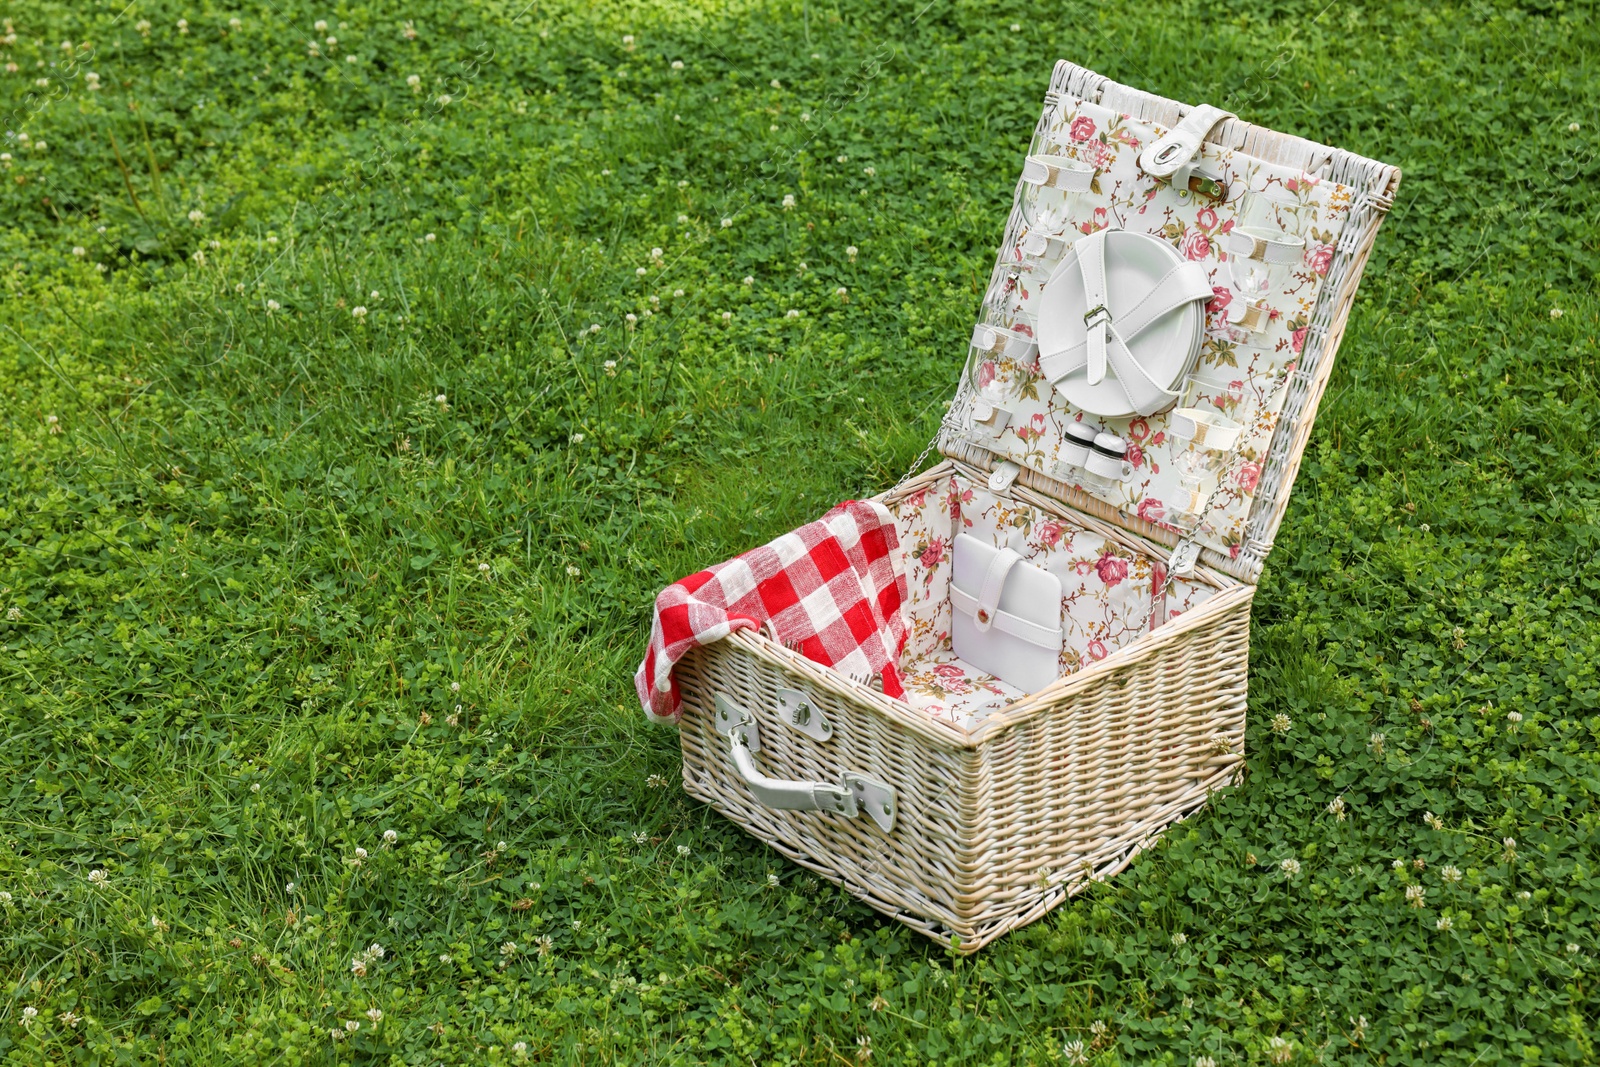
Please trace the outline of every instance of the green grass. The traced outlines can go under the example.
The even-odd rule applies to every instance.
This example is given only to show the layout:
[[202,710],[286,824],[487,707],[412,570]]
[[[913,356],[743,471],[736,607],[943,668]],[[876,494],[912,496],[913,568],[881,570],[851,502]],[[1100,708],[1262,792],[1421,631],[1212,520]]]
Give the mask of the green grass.
[[[0,1048],[6,1063],[559,1063],[941,1064],[1593,1063],[1600,1016],[1600,482],[1597,478],[1600,32],[1593,3],[1016,5],[443,3],[22,1],[0,81],[8,165],[0,175]],[[1118,877],[972,958],[960,961],[792,867],[680,792],[675,735],[645,726],[630,684],[659,586],[895,481],[931,432],[950,393],[1051,63],[1062,55],[1132,83],[1400,164],[1407,174],[1374,256],[1255,611],[1248,777]],[[375,942],[387,951],[356,976],[351,960]]]

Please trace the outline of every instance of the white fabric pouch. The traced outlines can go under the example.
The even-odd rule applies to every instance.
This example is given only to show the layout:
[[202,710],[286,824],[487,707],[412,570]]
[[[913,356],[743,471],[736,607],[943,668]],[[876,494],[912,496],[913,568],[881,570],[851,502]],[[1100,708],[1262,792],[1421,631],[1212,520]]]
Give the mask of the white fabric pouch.
[[1044,688],[1060,676],[1059,658],[1063,639],[1061,624],[1061,584],[1058,577],[1023,561],[1020,555],[1009,548],[997,548],[965,533],[955,538],[950,596],[952,611],[951,647],[957,656],[969,664],[1029,693]]

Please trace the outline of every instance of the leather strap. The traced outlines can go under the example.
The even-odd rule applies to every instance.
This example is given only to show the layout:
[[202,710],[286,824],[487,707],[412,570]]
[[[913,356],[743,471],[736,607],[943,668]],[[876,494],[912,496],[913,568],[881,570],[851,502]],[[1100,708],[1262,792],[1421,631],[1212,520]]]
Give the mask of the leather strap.
[[1110,313],[1106,304],[1105,244],[1109,230],[1102,230],[1088,236],[1078,244],[1078,259],[1085,296],[1085,310],[1087,384],[1098,385],[1104,378],[1107,365],[1107,350],[1111,337]]
[[1040,155],[1026,157],[1021,179],[1030,185],[1073,192],[1088,192],[1097,173],[1094,167],[1079,161],[1060,156]]
[[1146,173],[1158,178],[1167,179],[1197,155],[1207,135],[1218,122],[1236,116],[1212,105],[1201,105],[1194,108],[1164,136],[1148,145],[1140,154],[1139,164]]
[[972,345],[981,351],[1018,360],[1029,360],[1037,351],[1037,341],[1032,337],[1015,329],[979,324],[974,327]]
[[1000,548],[990,562],[975,602],[974,622],[979,632],[987,632],[999,613],[998,604],[1003,593],[1006,580],[1012,568],[1021,561],[1021,556],[1009,548]]
[[1041,231],[1029,231],[1018,246],[1023,255],[1035,258],[1057,258],[1064,253],[1069,244],[1065,237],[1058,234],[1048,234]]
[[1034,645],[1047,648],[1059,648],[1062,640],[1062,635],[1059,627],[1054,629],[1034,623],[1012,614],[1000,611],[990,612],[990,621],[987,625],[977,622],[978,599],[952,585],[949,590],[952,609],[973,617],[976,625],[985,630],[990,627]]
[[[1206,269],[1188,260],[1171,268],[1139,301],[1113,321],[1108,310],[1092,326],[1086,314],[1086,341],[1060,350],[1041,353],[1040,365],[1045,377],[1054,384],[1084,368],[1091,368],[1097,343],[1137,411],[1146,414],[1160,409],[1178,394],[1152,378],[1128,348],[1128,343],[1163,315],[1187,302],[1212,299],[1213,294]],[[1086,280],[1089,276],[1089,265],[1084,258],[1084,248],[1098,236],[1099,266],[1103,273],[1104,232],[1078,242],[1080,262]],[[1085,280],[1086,306],[1095,309],[1096,294]]]
[[1269,239],[1233,230],[1225,236],[1222,243],[1225,251],[1230,255],[1276,265],[1289,265],[1301,262],[1304,256],[1304,239],[1296,237],[1286,237],[1279,239]]

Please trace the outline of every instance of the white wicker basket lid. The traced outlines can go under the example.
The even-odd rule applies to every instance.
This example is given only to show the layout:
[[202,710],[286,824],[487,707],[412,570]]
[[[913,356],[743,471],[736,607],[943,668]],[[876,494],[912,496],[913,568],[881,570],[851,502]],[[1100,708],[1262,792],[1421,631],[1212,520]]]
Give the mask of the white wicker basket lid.
[[[1138,156],[1195,108],[1118,84],[1066,61],[1057,64],[1013,205],[974,340],[1002,339],[990,349],[969,348],[968,362],[982,361],[983,374],[965,374],[938,440],[943,454],[987,470],[1014,463],[1018,480],[1159,545],[1196,544],[1202,563],[1254,583],[1275,536],[1367,255],[1400,178],[1398,168],[1227,117],[1211,127],[1189,170],[1166,182],[1143,171]],[[1081,237],[1110,228],[1163,243],[1177,258],[1207,270],[1214,296],[1203,310],[1150,342],[1147,357],[1164,367],[1183,363],[1197,328],[1200,349],[1169,407],[1143,416],[1109,398],[1082,393],[1069,376],[1053,387],[1038,353],[1059,348],[1082,299],[1072,299],[1071,248]],[[1082,475],[1067,427],[1074,422],[1125,439],[1130,476],[1108,487]],[[1197,409],[1241,426],[1212,480],[1194,490],[1191,444],[1174,431],[1193,433]],[[1039,195],[1041,175],[1050,188],[1049,211],[1024,212],[1025,198]],[[1284,234],[1282,242],[1257,241],[1263,216]],[[1030,215],[1049,231],[1028,232]],[[996,377],[1012,391],[995,396]]]

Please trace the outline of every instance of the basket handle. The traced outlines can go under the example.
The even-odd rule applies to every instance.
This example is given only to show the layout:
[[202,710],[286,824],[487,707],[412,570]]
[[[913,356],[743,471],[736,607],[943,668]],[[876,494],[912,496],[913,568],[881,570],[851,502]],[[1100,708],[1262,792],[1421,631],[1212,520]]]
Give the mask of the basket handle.
[[738,775],[758,802],[773,810],[820,811],[854,818],[864,812],[886,832],[893,830],[898,804],[893,788],[873,778],[850,771],[842,773],[840,785],[810,781],[775,779],[762,774],[755,764],[754,753],[761,751],[759,727],[751,714],[722,693],[715,695],[717,727],[729,739],[731,760]]

